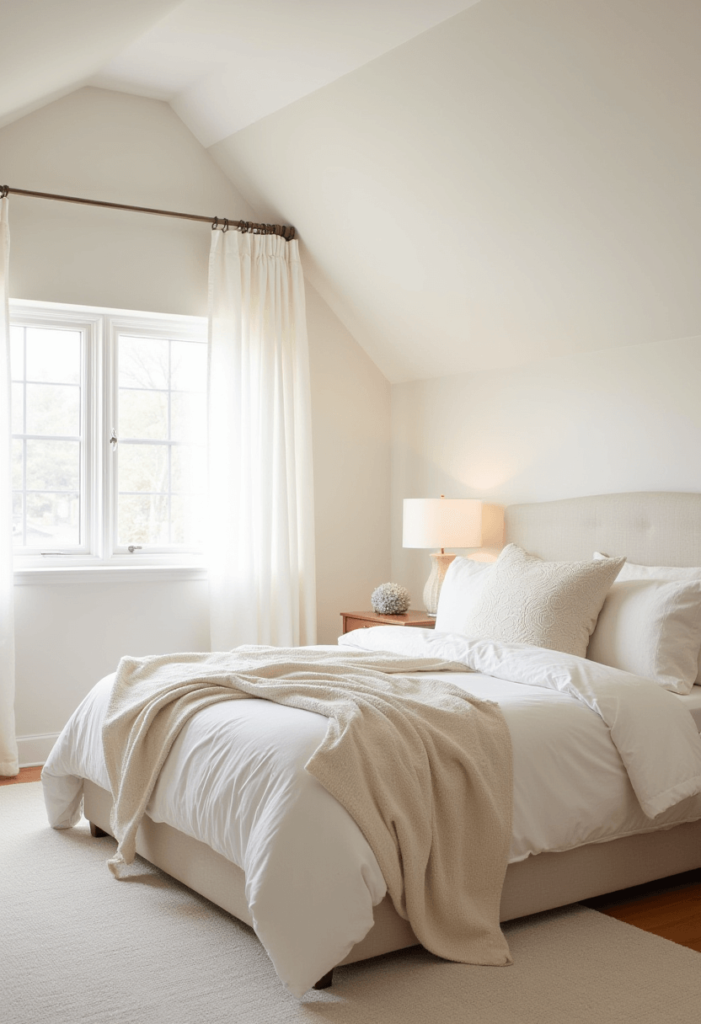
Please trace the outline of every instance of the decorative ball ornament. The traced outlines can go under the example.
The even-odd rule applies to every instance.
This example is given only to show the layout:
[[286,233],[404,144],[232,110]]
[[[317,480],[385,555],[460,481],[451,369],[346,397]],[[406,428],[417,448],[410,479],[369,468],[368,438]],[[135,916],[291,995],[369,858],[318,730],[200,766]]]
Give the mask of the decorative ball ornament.
[[408,590],[399,584],[389,582],[382,584],[375,589],[371,596],[372,609],[377,613],[388,615],[401,614],[407,611],[410,605],[410,596]]

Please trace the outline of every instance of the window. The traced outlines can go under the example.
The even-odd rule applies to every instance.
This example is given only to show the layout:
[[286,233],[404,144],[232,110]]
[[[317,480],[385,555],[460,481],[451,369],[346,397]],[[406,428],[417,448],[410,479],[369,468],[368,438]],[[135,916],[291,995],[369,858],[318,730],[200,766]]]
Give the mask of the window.
[[201,560],[206,474],[206,386],[207,364],[206,322],[200,318],[163,316],[48,304],[12,302],[11,307],[11,360],[12,378],[14,542],[17,566],[40,566],[196,564]]

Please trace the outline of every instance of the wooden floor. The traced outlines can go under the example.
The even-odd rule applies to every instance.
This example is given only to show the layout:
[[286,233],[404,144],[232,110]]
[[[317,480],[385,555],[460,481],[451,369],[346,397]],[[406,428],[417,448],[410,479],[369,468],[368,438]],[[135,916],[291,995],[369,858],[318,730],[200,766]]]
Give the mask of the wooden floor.
[[[701,952],[701,868],[684,874],[583,901],[585,905],[627,923],[695,950]],[[0,786],[32,782],[40,780],[41,766],[20,769],[18,777],[0,778]]]
[[585,905],[647,931],[697,951],[701,952],[701,868],[689,872],[629,889],[583,901]]
[[42,766],[35,766],[21,769],[19,775],[14,777],[0,777],[0,786],[39,781],[42,769]]

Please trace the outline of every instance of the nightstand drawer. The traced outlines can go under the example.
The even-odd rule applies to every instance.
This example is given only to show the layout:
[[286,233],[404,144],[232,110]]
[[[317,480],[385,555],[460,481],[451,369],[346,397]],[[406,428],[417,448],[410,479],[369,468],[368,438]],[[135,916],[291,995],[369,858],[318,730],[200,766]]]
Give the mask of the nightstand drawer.
[[362,628],[370,628],[378,624],[374,622],[356,618],[344,616],[344,633],[347,632]]
[[368,612],[341,613],[343,624],[343,633],[362,628],[368,628],[385,625],[422,628],[435,628],[435,618],[431,618],[422,612],[412,611],[395,615],[383,615],[371,611]]

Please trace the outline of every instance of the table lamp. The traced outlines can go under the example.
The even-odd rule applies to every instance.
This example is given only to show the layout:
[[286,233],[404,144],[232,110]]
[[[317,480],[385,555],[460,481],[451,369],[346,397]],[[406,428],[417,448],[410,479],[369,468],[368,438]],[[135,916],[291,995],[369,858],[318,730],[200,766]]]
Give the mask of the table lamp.
[[403,548],[440,548],[429,556],[433,561],[432,569],[422,595],[428,616],[435,617],[441,588],[448,567],[457,555],[445,553],[444,547],[471,548],[480,546],[482,539],[482,501],[475,499],[447,499],[443,496],[438,499],[403,499]]

